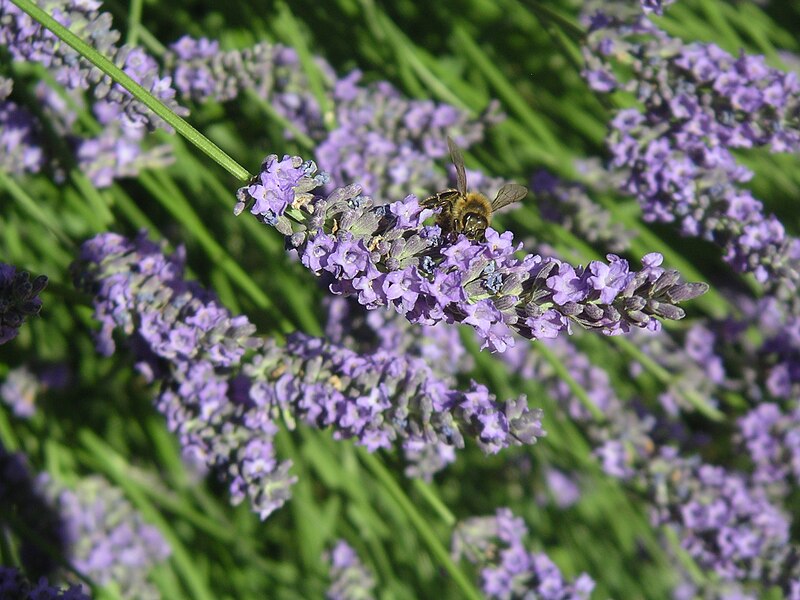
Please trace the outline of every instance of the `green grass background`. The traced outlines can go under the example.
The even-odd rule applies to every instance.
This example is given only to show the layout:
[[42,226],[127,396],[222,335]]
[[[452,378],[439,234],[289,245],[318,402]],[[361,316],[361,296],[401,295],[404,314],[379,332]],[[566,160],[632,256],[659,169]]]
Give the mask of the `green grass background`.
[[[262,523],[244,506],[230,507],[226,488],[211,481],[193,483],[181,465],[177,444],[152,406],[152,395],[122,357],[101,358],[93,350],[91,309],[70,283],[68,267],[81,240],[107,230],[130,234],[146,226],[152,237],[187,246],[190,273],[217,292],[230,310],[248,314],[261,333],[279,336],[297,329],[320,335],[320,290],[310,273],[286,257],[279,234],[246,218],[233,219],[234,190],[242,183],[179,137],[154,134],[175,148],[176,164],[97,190],[73,168],[59,184],[40,176],[15,181],[0,174],[0,250],[5,261],[51,277],[42,317],[29,321],[15,341],[0,348],[0,377],[21,362],[67,361],[77,374],[70,390],[47,394],[35,419],[21,423],[0,405],[0,439],[8,448],[25,451],[34,466],[67,483],[89,473],[100,473],[120,487],[148,520],[158,526],[173,548],[172,558],[152,574],[164,598],[321,598],[328,582],[322,554],[339,537],[347,538],[377,575],[380,599],[479,597],[475,573],[465,564],[453,565],[447,557],[452,526],[457,519],[493,513],[496,507],[509,506],[531,526],[533,548],[546,550],[570,578],[585,570],[598,582],[595,598],[665,598],[675,578],[669,544],[650,526],[643,498],[600,473],[586,437],[535,381],[522,381],[488,353],[477,354],[474,376],[502,398],[526,391],[532,405],[544,408],[548,437],[532,448],[509,450],[491,458],[470,447],[432,485],[406,479],[396,457],[385,452],[370,456],[348,442],[333,442],[330,433],[303,429],[278,435],[279,452],[292,459],[298,480],[291,503]],[[579,74],[581,29],[576,16],[581,3],[522,0],[468,0],[433,2],[358,0],[295,0],[291,2],[188,2],[105,2],[126,41],[142,44],[156,56],[183,34],[216,38],[224,48],[242,48],[264,40],[295,46],[303,58],[321,54],[342,75],[357,66],[368,80],[389,80],[410,97],[435,99],[479,114],[493,97],[500,99],[508,119],[490,131],[486,142],[468,152],[467,164],[522,183],[541,166],[566,177],[575,176],[574,160],[603,154],[603,140],[610,112],[626,100],[601,101],[589,92]],[[778,50],[798,52],[799,4],[685,0],[674,4],[658,22],[674,36],[717,43],[727,50],[764,53],[771,65],[785,66]],[[639,232],[631,254],[659,251],[690,280],[711,282],[713,291],[690,307],[690,316],[729,314],[733,309],[719,287],[753,287],[721,265],[717,248],[676,237],[668,227],[642,224],[635,201],[610,195],[599,199],[618,221]],[[255,172],[266,153],[310,155],[310,147],[282,139],[283,126],[254,98],[245,95],[232,103],[195,106],[189,121],[248,171]],[[796,236],[800,179],[797,157],[750,152],[742,160],[757,172],[752,189]],[[597,365],[607,369],[621,398],[657,398],[669,376],[651,364],[648,375],[633,382],[627,376],[627,361],[643,358],[625,340],[581,337],[579,343]],[[554,247],[566,258],[583,264],[604,252],[540,218],[534,200],[499,222]],[[566,510],[536,504],[533,497],[546,491],[541,473],[549,465],[580,473],[582,501]],[[45,75],[38,66],[14,65],[13,73],[34,79]],[[731,418],[720,414],[721,423],[706,426],[728,435]],[[96,598],[117,598],[114,588],[93,589]],[[3,565],[14,559],[6,547],[0,547]],[[97,127],[89,113],[82,114],[86,128]],[[311,80],[318,76],[309,60],[304,61]]]

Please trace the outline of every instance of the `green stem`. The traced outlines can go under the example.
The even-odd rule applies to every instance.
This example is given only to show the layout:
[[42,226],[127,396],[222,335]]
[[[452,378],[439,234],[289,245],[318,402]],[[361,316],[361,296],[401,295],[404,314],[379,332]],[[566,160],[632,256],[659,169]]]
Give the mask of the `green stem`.
[[423,56],[423,51],[412,43],[403,32],[389,17],[376,9],[377,22],[382,26],[387,38],[392,45],[399,62],[407,63],[422,83],[426,86],[430,93],[435,95],[445,102],[459,109],[471,111],[477,110],[477,107],[469,107],[460,97],[453,93],[441,77],[430,69],[420,57]]
[[170,178],[160,171],[140,173],[139,182],[179,221],[191,230],[209,258],[243,290],[259,308],[268,312],[281,331],[285,333],[293,329],[286,318],[276,309],[270,299],[257,284],[217,241],[191,206],[189,202]]
[[72,245],[71,240],[60,226],[60,221],[50,218],[37,202],[15,181],[0,170],[0,187],[5,188],[21,207],[26,212],[57,238],[61,242],[68,247]]
[[23,564],[16,547],[10,543],[10,537],[6,531],[2,531],[0,534],[0,559],[0,563],[7,566]]
[[566,383],[572,392],[598,423],[602,423],[606,421],[606,417],[591,399],[586,391],[572,376],[564,364],[546,344],[542,343],[537,343],[535,349],[551,366],[555,371],[558,378]]
[[332,100],[327,92],[323,74],[306,42],[305,36],[287,3],[281,0],[277,4],[277,13],[276,26],[286,42],[296,50],[303,70],[308,80],[310,89],[318,103],[323,117],[323,121],[327,129],[331,130],[336,127],[335,118],[335,113]]
[[84,199],[86,200],[88,211],[91,216],[93,228],[97,231],[104,231],[109,229],[114,219],[113,215],[106,203],[105,199],[91,182],[86,175],[76,168],[70,169],[70,177],[75,187]]
[[536,0],[519,0],[524,4],[526,4],[535,15],[544,22],[557,24],[560,29],[569,34],[576,41],[581,44],[586,35],[586,31],[579,24],[545,4]]
[[696,585],[701,586],[708,582],[708,577],[700,568],[685,549],[681,545],[680,540],[675,530],[665,524],[661,529],[669,545],[671,550],[676,556],[678,560]]
[[497,92],[502,101],[517,114],[520,121],[525,124],[545,149],[559,159],[566,161],[570,159],[565,153],[563,146],[559,144],[555,136],[544,121],[519,94],[515,87],[499,69],[492,60],[463,28],[459,26],[454,29],[453,33],[454,39],[458,46],[484,75]]
[[113,183],[110,189],[112,193],[113,203],[128,221],[134,225],[137,229],[146,229],[153,232],[160,230],[139,207],[126,191],[118,184]]
[[192,126],[169,109],[166,105],[140,85],[112,62],[54,19],[30,0],[10,0],[18,7],[76,51],[129,92],[135,98],[146,106],[204,153],[241,181],[248,181],[252,176],[248,171]]
[[540,4],[534,0],[510,0],[510,6],[526,12],[521,4],[528,4],[530,11],[541,24],[550,37],[555,41],[562,50],[564,55],[570,63],[575,71],[580,74],[583,67],[583,59],[580,48],[585,42],[586,33],[580,25],[565,17],[548,7]]
[[444,503],[434,489],[432,485],[420,479],[414,479],[413,484],[418,493],[422,495],[431,507],[432,509],[436,511],[448,527],[453,527],[456,522],[456,518],[450,510]]
[[130,46],[136,46],[138,42],[138,38],[140,30],[143,0],[131,0],[128,16],[128,27],[126,39],[126,43]]
[[126,495],[142,514],[147,521],[156,526],[167,541],[172,551],[171,561],[182,577],[192,597],[201,600],[210,600],[215,597],[200,576],[187,548],[176,535],[172,526],[160,513],[147,498],[143,488],[128,476],[129,465],[117,452],[93,433],[84,429],[79,435],[85,450],[82,454],[85,461],[106,474],[113,482],[124,490]]
[[400,487],[379,459],[362,448],[358,448],[361,460],[400,506],[413,524],[427,545],[431,552],[449,574],[460,589],[464,597],[473,600],[482,600],[482,596],[455,563],[446,549],[433,532],[423,516],[418,511],[414,504]]
[[21,447],[15,431],[8,417],[8,414],[4,407],[0,406],[0,442],[7,452],[15,452]]
[[292,500],[289,505],[295,524],[298,539],[302,541],[300,548],[301,559],[305,570],[311,573],[318,573],[321,567],[320,557],[324,542],[324,536],[316,521],[321,506],[314,497],[311,486],[311,479],[306,468],[306,462],[300,459],[300,454],[296,448],[287,429],[281,428],[274,439],[280,453],[291,460],[293,465],[292,469],[298,480],[292,487]]
[[138,33],[141,38],[143,43],[150,49],[152,53],[162,56],[167,50],[166,48],[154,35],[150,33],[148,29],[140,25]]
[[[654,360],[636,347],[630,340],[625,339],[620,336],[612,336],[610,339],[627,354],[634,360],[638,362],[659,381],[662,385],[667,386],[674,382],[674,376],[665,369]],[[695,408],[706,417],[717,422],[725,420],[725,415],[715,407],[710,404],[707,400],[692,390],[679,389],[675,391],[680,394]]]

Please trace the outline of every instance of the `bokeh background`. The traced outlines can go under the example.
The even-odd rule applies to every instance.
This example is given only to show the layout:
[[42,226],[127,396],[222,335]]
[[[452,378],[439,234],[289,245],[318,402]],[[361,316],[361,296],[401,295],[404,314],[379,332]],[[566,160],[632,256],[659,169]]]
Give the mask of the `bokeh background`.
[[[379,203],[425,196],[453,184],[444,137],[451,135],[464,150],[470,186],[491,195],[507,180],[525,184],[533,193],[495,219],[497,230],[511,230],[526,252],[555,257],[577,266],[615,253],[638,269],[642,256],[655,251],[687,281],[709,283],[708,293],[683,305],[687,316],[656,331],[609,337],[573,325],[574,335],[534,341],[517,338],[515,347],[499,355],[484,350],[469,327],[411,325],[393,310],[365,311],[356,301],[336,296],[289,252],[279,231],[231,211],[244,184],[183,138],[119,108],[114,89],[57,60],[59,45],[28,46],[17,8],[0,0],[0,261],[49,280],[40,310],[0,350],[0,564],[58,585],[81,583],[97,598],[618,598],[800,598],[797,516],[800,473],[800,323],[797,299],[800,115],[799,4],[788,2],[679,0],[663,8],[656,2],[552,2],[531,0],[259,2],[36,2],[148,87],[155,77],[170,77],[172,108],[252,174],[268,154],[299,156],[331,174],[327,189],[356,182]],[[133,237],[141,230],[167,252],[185,252],[186,277],[214,293],[231,315],[246,314],[259,336],[279,344],[298,331],[366,355],[388,351],[420,361],[456,390],[482,383],[502,401],[525,394],[530,408],[541,408],[546,438],[486,455],[472,439],[446,459],[396,450],[369,453],[355,441],[285,414],[276,419],[275,452],[292,463],[291,500],[262,520],[247,500],[232,507],[229,478],[186,454],[155,402],[163,381],[142,376],[129,332],[118,331],[116,352],[104,357],[95,347],[92,293],[73,284],[80,244],[101,232]],[[626,109],[643,117],[629,129],[618,118]]]

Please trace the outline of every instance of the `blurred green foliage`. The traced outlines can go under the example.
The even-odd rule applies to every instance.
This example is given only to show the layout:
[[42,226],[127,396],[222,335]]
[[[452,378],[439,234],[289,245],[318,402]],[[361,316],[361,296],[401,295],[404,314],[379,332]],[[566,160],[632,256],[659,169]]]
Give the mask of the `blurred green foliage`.
[[[6,447],[25,451],[34,466],[66,481],[95,471],[115,482],[172,544],[174,556],[153,575],[165,598],[319,598],[328,583],[322,553],[338,537],[346,537],[377,575],[381,599],[462,598],[465,593],[446,572],[440,552],[447,549],[454,519],[493,513],[496,507],[509,506],[530,525],[535,547],[546,550],[568,577],[586,571],[598,582],[596,597],[664,599],[675,578],[663,542],[650,526],[643,499],[601,473],[584,435],[535,381],[522,381],[491,356],[479,354],[474,376],[501,397],[527,392],[532,405],[544,407],[548,437],[530,450],[511,450],[489,458],[470,447],[430,485],[405,479],[395,456],[381,452],[373,459],[349,443],[333,442],[329,433],[301,429],[279,435],[281,453],[292,458],[298,481],[290,504],[262,523],[244,506],[230,507],[226,490],[212,481],[191,482],[181,463],[177,446],[151,404],[152,396],[123,357],[100,358],[93,349],[91,310],[70,284],[69,265],[81,240],[107,229],[130,235],[145,226],[153,237],[186,246],[191,274],[217,292],[231,311],[246,313],[264,335],[281,335],[296,329],[319,335],[321,290],[306,271],[286,255],[278,233],[230,214],[238,181],[180,139],[157,133],[178,155],[174,165],[97,191],[74,169],[57,183],[38,176],[20,183],[1,176],[0,250],[5,261],[51,277],[42,316],[27,323],[14,343],[0,347],[0,376],[19,363],[67,362],[77,375],[70,389],[45,395],[37,418],[21,423],[0,405],[0,439]],[[282,2],[147,0],[141,3],[106,2],[116,27],[155,53],[184,34],[217,38],[224,48],[242,48],[262,40],[281,42],[330,61],[340,75],[359,67],[367,80],[388,80],[412,97],[431,98],[479,112],[498,97],[509,118],[490,132],[486,143],[469,153],[467,163],[504,178],[525,181],[539,166],[574,177],[574,159],[603,155],[603,140],[610,109],[589,92],[580,75],[580,3],[525,0],[450,0],[431,4],[406,0],[298,0]],[[782,65],[780,50],[797,52],[800,5],[775,1],[764,9],[754,3],[689,0],[677,2],[660,22],[671,34],[765,54],[772,65]],[[196,106],[188,120],[252,173],[268,153],[308,154],[308,148],[283,139],[283,128],[252,98],[242,97],[233,103]],[[644,226],[632,199],[604,198],[615,218],[640,232],[634,252],[658,250],[690,280],[729,281],[731,274],[719,268],[718,250],[701,242],[679,239],[665,226]],[[800,186],[797,157],[749,153],[744,160],[758,173],[751,186],[794,235],[798,233],[796,202]],[[581,338],[581,348],[608,372],[621,398],[655,398],[664,386],[655,373],[632,382],[628,377],[628,360],[613,340]],[[500,222],[554,247],[568,259],[585,263],[601,251],[541,219],[533,201]],[[542,471],[550,466],[581,474],[582,501],[565,511],[534,500],[546,491]],[[712,315],[729,311],[725,298],[710,293],[694,310]],[[458,566],[472,582],[476,575],[464,564]],[[96,589],[96,598],[114,597],[110,592]]]

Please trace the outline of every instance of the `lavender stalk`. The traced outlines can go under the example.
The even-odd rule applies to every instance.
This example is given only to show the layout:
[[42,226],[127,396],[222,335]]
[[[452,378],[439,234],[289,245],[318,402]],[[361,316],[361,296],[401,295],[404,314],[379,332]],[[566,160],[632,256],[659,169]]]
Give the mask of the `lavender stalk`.
[[41,275],[31,280],[30,274],[25,271],[19,271],[13,266],[0,262],[0,345],[5,343],[15,338],[26,317],[38,315],[41,309],[42,303],[38,295],[47,286],[47,277]]
[[183,279],[181,254],[166,258],[158,246],[141,237],[134,241],[106,233],[84,243],[76,270],[77,284],[95,297],[95,316],[102,324],[97,336],[98,349],[108,356],[116,349],[113,332],[118,329],[130,338],[139,360],[137,367],[148,379],[161,383],[157,406],[167,418],[168,427],[178,435],[186,456],[224,475],[236,504],[246,499],[263,519],[287,500],[294,478],[289,475],[290,462],[278,459],[272,442],[280,419],[292,428],[297,419],[316,427],[332,427],[336,439],[352,438],[371,451],[398,443],[413,457],[428,452],[440,452],[439,469],[453,457],[443,447],[460,448],[472,437],[483,451],[493,453],[512,445],[532,444],[543,435],[540,411],[529,409],[525,397],[501,403],[485,387],[473,382],[466,392],[458,390],[436,376],[422,359],[390,352],[361,354],[301,333],[292,334],[283,348],[271,340],[253,337],[255,329],[245,316],[232,317],[209,292]]
[[681,283],[677,272],[660,268],[663,257],[657,253],[645,255],[641,272],[631,271],[626,260],[608,254],[608,264],[597,260],[577,268],[556,259],[530,254],[520,259],[514,255],[522,247],[514,244],[513,234],[486,230],[486,242],[475,242],[462,236],[452,245],[444,239],[438,226],[423,224],[435,212],[421,207],[415,195],[383,206],[362,195],[358,184],[337,188],[324,198],[310,193],[328,181],[327,173],[317,173],[315,163],[296,157],[267,156],[258,175],[249,186],[238,189],[235,215],[248,208],[259,221],[276,227],[299,254],[302,264],[315,274],[328,273],[335,278],[329,289],[335,294],[354,296],[367,308],[391,306],[411,322],[432,325],[441,321],[471,325],[482,341],[482,347],[498,353],[515,344],[513,333],[529,339],[551,338],[571,329],[573,323],[611,335],[625,333],[636,327],[659,331],[662,319],[680,320],[685,314],[678,304],[703,294],[709,287],[703,283]]

